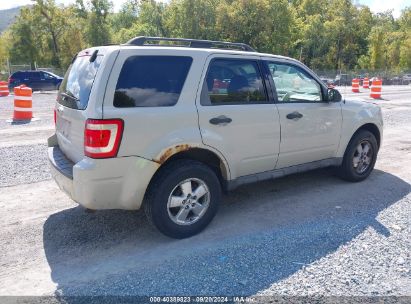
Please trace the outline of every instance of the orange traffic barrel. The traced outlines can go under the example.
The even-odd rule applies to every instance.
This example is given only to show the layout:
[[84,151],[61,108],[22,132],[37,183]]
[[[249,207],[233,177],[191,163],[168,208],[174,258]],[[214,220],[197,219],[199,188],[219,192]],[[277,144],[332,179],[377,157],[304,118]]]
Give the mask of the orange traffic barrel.
[[361,92],[360,91],[359,89],[360,87],[360,80],[356,78],[352,79],[352,92],[357,93]]
[[0,81],[0,96],[7,96],[9,95],[8,82],[4,81]]
[[22,85],[14,88],[14,108],[13,121],[24,120],[29,120],[33,117],[32,108],[32,89],[26,86]]
[[382,80],[380,79],[379,79],[372,81],[372,82],[370,94],[370,97],[375,99],[379,99],[381,98],[382,86]]
[[369,78],[367,77],[366,76],[363,80],[363,85],[361,86],[365,89],[368,89],[369,87]]

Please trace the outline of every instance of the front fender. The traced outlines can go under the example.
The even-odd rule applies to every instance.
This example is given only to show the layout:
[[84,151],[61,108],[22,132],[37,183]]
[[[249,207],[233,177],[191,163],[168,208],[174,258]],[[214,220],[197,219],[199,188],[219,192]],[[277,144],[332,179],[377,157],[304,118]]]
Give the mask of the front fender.
[[371,103],[360,101],[347,101],[342,107],[343,122],[342,126],[340,142],[336,157],[343,157],[349,142],[352,137],[361,127],[366,125],[371,124],[377,127],[380,134],[380,138],[382,141],[383,129],[383,121],[382,116],[381,109],[378,105]]

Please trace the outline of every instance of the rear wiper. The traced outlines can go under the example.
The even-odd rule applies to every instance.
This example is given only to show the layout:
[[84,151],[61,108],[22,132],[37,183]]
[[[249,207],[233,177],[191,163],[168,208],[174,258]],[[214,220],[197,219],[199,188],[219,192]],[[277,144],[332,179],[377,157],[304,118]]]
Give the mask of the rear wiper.
[[62,92],[61,95],[62,96],[65,98],[68,98],[77,102],[78,101],[80,100],[76,97],[70,94],[69,94]]

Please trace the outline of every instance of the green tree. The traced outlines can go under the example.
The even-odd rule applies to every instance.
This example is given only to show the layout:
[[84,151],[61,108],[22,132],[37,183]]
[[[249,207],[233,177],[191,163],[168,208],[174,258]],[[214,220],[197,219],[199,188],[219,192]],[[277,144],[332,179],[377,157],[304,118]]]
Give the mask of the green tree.
[[10,31],[4,31],[0,36],[0,65],[5,63],[9,57],[9,48],[11,44],[12,39],[11,41]]
[[411,71],[411,6],[402,11],[401,16],[398,21],[399,26],[399,30],[401,34],[399,43],[399,62],[398,64],[400,69],[404,71]]
[[175,37],[179,37],[203,39],[210,39],[214,40],[219,38],[219,34],[216,28],[216,21],[217,7],[224,1],[214,0],[172,0],[164,13],[164,21],[166,32]]
[[0,59],[9,56],[13,62],[26,62],[66,67],[70,63],[72,56],[80,50],[91,46],[102,45],[112,42],[123,43],[133,37],[141,35],[177,37],[218,40],[248,43],[259,51],[290,56],[300,59],[310,67],[316,69],[383,69],[395,71],[403,71],[411,69],[411,8],[404,9],[399,19],[394,18],[391,10],[374,15],[367,6],[354,6],[350,0],[172,0],[164,2],[153,0],[127,0],[117,14],[112,11],[112,2],[108,0],[76,0],[74,4],[66,6],[56,4],[55,0],[33,0],[34,6],[23,8],[8,32],[13,39],[5,39],[5,33],[0,37]]
[[111,17],[111,22],[110,22],[113,33],[114,34],[123,29],[129,29],[133,24],[137,22],[140,3],[140,1],[136,0],[127,0],[122,6],[120,10],[117,14],[113,14]]
[[384,68],[385,55],[383,42],[385,38],[384,30],[380,27],[374,27],[370,33],[369,38],[369,43],[370,63],[370,67],[375,70]]
[[43,38],[49,47],[52,53],[51,60],[51,64],[58,67],[61,65],[60,50],[59,36],[67,30],[67,20],[65,19],[66,15],[63,9],[57,7],[55,1],[56,0],[35,0],[35,4],[31,10],[36,29],[41,32],[45,33],[47,36]]
[[232,1],[221,2],[217,9],[217,30],[220,34],[221,39],[237,42],[243,42],[249,44],[262,52],[271,52],[279,54],[289,54],[292,49],[292,45],[293,33],[292,28],[294,25],[294,15],[287,1],[283,0],[234,0]]
[[399,68],[404,71],[411,71],[411,34],[409,31],[404,38],[400,45],[400,53],[399,64]]
[[90,11],[87,17],[87,25],[85,34],[87,43],[92,46],[103,45],[109,44],[111,42],[110,27],[108,15],[112,9],[112,2],[108,0],[90,0]]
[[33,16],[29,7],[21,8],[20,14],[17,19],[13,24],[10,29],[10,34],[13,38],[10,48],[10,53],[9,53],[11,61],[15,63],[25,63],[29,62],[32,68],[36,67],[35,66],[35,62],[39,59],[39,51],[41,47],[40,42],[41,44],[40,34],[34,27],[34,20]]
[[75,4],[70,6],[63,9],[62,11],[63,15],[62,17],[66,20],[66,26],[64,31],[59,35],[60,57],[61,66],[64,68],[67,68],[71,62],[73,56],[81,50],[86,48],[88,46],[86,42],[84,32],[83,34],[83,29],[85,25],[84,19],[80,18],[76,18],[76,8]]
[[[133,37],[142,35],[151,36],[169,36],[165,30],[164,17],[165,4],[152,0],[141,0],[137,1],[129,1],[124,4],[118,16],[114,16],[112,20],[113,24],[113,41],[116,43],[123,43]],[[123,19],[120,22],[119,18]]]

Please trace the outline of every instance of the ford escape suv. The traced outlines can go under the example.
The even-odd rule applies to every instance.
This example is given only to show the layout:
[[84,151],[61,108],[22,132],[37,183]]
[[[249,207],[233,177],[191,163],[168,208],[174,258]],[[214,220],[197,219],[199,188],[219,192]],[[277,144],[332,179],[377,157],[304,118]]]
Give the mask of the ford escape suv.
[[76,202],[89,209],[144,209],[150,222],[168,237],[181,238],[192,236],[207,226],[216,213],[223,191],[232,190],[240,185],[321,167],[335,166],[343,179],[355,182],[364,180],[373,169],[381,141],[383,124],[380,108],[369,102],[342,99],[338,91],[328,88],[317,75],[299,61],[286,57],[260,53],[244,44],[199,40],[147,37],[137,37],[122,45],[94,47],[78,53],[67,72],[60,88],[55,109],[56,132],[48,141],[48,153],[53,176],[60,188]]

